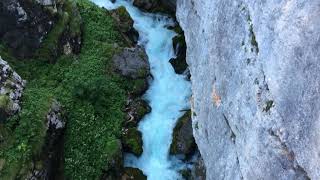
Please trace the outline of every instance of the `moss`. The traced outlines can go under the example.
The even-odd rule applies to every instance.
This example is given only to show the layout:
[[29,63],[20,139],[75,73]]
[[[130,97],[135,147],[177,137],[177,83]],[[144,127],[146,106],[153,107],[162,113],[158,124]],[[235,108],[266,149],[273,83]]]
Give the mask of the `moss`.
[[135,96],[139,96],[141,95],[147,90],[148,86],[148,82],[144,79],[135,79],[137,80],[133,80],[133,85],[131,89],[131,93],[135,95]]
[[[12,139],[6,139],[6,145],[0,149],[0,159],[4,159],[6,162],[0,174],[0,179],[19,179],[32,166],[31,159],[38,156],[42,145],[44,133],[44,123],[45,115],[48,111],[50,99],[56,98],[63,106],[67,113],[68,124],[65,134],[65,162],[64,166],[66,179],[99,179],[102,174],[102,169],[106,170],[112,167],[106,163],[113,160],[115,152],[119,152],[119,148],[114,144],[121,136],[121,126],[126,114],[122,110],[126,102],[127,89],[133,89],[133,82],[106,71],[106,67],[110,67],[112,57],[116,51],[113,47],[114,42],[123,47],[124,42],[117,30],[114,20],[107,11],[96,6],[87,0],[76,0],[83,22],[83,41],[81,53],[76,56],[60,56],[55,64],[49,64],[38,59],[28,59],[24,61],[19,61],[13,58],[7,53],[6,48],[0,45],[0,53],[19,74],[28,81],[22,102],[22,111],[16,116],[10,118],[5,128]],[[54,42],[62,30],[65,23],[72,18],[68,12],[63,21],[49,35]],[[44,56],[50,57],[50,48],[47,52],[43,52]],[[75,91],[79,86],[84,93]],[[54,43],[47,42],[54,47]]]
[[8,105],[9,106],[11,101],[9,97],[10,96],[4,95],[0,95],[0,109],[6,109],[4,110],[8,109]]
[[122,141],[124,148],[125,151],[128,152],[132,153],[137,156],[139,156],[141,155],[143,151],[142,146],[142,135],[140,131],[139,131],[135,128],[129,128],[124,131],[122,137]]
[[54,62],[56,58],[60,55],[59,52],[60,41],[62,37],[65,32],[69,31],[69,35],[71,39],[75,37],[80,36],[81,32],[81,28],[82,22],[81,17],[77,9],[75,2],[71,0],[66,0],[62,2],[63,6],[62,11],[59,11],[57,17],[58,15],[58,20],[53,28],[41,44],[41,46],[39,50],[37,50],[36,54],[37,58],[41,59],[45,61]]
[[50,32],[43,42],[42,41],[41,47],[36,53],[36,55],[37,57],[46,61],[52,62],[58,55],[58,47],[59,39],[62,35],[66,28],[67,24],[68,24],[70,19],[70,15],[66,12],[64,12],[59,15],[59,20],[54,27]]
[[[19,115],[9,119],[8,122],[10,123],[6,125],[7,131],[13,131],[13,136],[11,141],[0,151],[0,155],[1,159],[5,159],[6,162],[0,174],[0,179],[14,179],[20,177],[24,177],[26,173],[31,167],[31,161],[32,155],[39,154],[43,146],[46,129],[46,115],[50,107],[52,101],[50,94],[44,89],[29,89],[25,91],[22,103],[22,107],[28,105],[28,108],[23,110]],[[15,122],[19,122],[19,126],[15,127]]]

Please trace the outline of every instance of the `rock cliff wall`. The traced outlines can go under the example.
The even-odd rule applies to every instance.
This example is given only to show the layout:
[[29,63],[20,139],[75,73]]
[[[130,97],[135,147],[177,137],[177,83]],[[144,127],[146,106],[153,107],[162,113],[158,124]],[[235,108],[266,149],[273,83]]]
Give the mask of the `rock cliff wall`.
[[320,179],[320,171],[320,60],[320,0],[281,0],[273,1],[227,0],[177,0],[177,17],[185,32],[187,47],[187,61],[191,70],[193,95],[192,102],[194,135],[207,169],[207,179],[267,179]]

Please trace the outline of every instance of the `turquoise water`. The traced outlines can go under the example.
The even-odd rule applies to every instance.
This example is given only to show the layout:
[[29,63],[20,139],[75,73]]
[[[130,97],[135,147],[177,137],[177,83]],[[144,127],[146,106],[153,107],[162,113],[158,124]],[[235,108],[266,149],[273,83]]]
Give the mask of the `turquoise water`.
[[167,29],[168,26],[173,25],[173,21],[167,17],[159,15],[144,13],[132,5],[131,1],[117,0],[116,5],[107,0],[91,0],[95,3],[108,9],[113,9],[119,6],[125,6],[130,15],[134,21],[134,27],[140,34],[138,44],[145,47],[149,60],[153,77],[149,88],[144,97],[149,103],[152,109],[151,113],[145,116],[139,124],[138,129],[143,133],[143,153],[141,157],[137,158],[131,154],[125,155],[125,166],[136,167],[142,170],[149,180],[172,180],[183,179],[177,171],[185,165],[176,158],[169,156],[169,149],[172,139],[172,132],[178,118],[183,115],[181,111],[189,108],[189,98],[191,94],[190,82],[182,75],[175,74],[174,70],[169,61],[174,55],[172,39],[176,34],[172,31]]

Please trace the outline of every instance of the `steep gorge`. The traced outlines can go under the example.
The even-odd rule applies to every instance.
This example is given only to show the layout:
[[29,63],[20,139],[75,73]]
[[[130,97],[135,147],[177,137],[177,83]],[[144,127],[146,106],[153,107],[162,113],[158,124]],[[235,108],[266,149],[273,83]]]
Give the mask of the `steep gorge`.
[[187,59],[192,77],[192,107],[194,135],[207,169],[207,179],[249,179],[320,179],[320,174],[320,139],[320,68],[319,64],[320,50],[320,1],[316,0],[305,1],[291,0],[268,1],[232,0],[177,0],[177,18],[185,32],[187,47]]

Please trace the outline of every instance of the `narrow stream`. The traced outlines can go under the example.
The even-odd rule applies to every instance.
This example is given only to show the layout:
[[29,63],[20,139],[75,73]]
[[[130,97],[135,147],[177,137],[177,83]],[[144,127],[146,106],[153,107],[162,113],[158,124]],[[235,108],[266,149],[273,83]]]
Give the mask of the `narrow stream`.
[[138,158],[131,154],[127,154],[125,158],[125,165],[131,167],[136,167],[142,170],[149,180],[172,180],[183,179],[177,171],[185,165],[176,158],[169,156],[169,149],[172,139],[172,132],[178,118],[184,114],[180,111],[189,108],[189,99],[191,92],[190,83],[181,75],[175,74],[174,70],[169,61],[174,55],[172,39],[176,34],[172,31],[167,29],[166,26],[173,25],[173,21],[167,17],[159,15],[144,13],[137,8],[133,6],[131,1],[121,0],[117,0],[115,5],[108,0],[91,0],[95,3],[108,9],[113,9],[120,6],[125,6],[130,15],[134,21],[134,27],[140,34],[138,44],[145,47],[149,60],[152,74],[154,79],[150,82],[150,86],[144,97],[152,108],[152,112],[145,116],[139,124],[138,129],[143,133],[143,154]]

